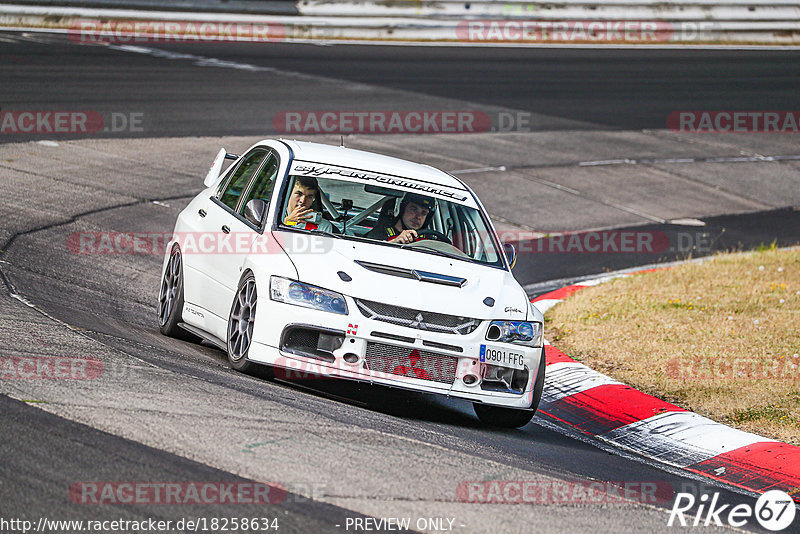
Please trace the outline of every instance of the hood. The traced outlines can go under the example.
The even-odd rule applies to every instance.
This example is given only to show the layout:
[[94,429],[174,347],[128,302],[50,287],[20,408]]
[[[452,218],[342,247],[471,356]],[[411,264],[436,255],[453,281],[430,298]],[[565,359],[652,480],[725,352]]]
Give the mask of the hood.
[[[501,269],[443,257],[413,250],[404,250],[396,247],[349,240],[280,232],[284,249],[296,267],[300,281],[326,288],[356,298],[421,310],[480,319],[504,319],[525,320],[530,310],[530,305],[526,295],[511,273]],[[416,270],[423,279],[437,279],[444,275],[446,284],[410,278],[410,270]],[[338,272],[344,272],[352,281],[344,281]],[[483,302],[488,298],[493,299],[495,304],[491,307]],[[461,288],[456,285],[460,279],[465,279]]]

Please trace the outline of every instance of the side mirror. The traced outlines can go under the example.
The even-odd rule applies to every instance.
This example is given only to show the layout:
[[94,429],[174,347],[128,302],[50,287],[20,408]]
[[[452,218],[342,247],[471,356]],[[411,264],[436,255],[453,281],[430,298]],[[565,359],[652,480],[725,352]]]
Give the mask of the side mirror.
[[256,227],[260,227],[266,218],[268,205],[263,199],[253,199],[248,201],[244,209],[244,215],[245,219]]
[[516,250],[512,243],[503,243],[503,249],[505,253],[506,257],[511,268],[513,268],[516,262]]
[[217,154],[204,180],[205,187],[209,187],[214,184],[219,177],[221,172],[223,163],[226,158],[227,151],[222,147]]

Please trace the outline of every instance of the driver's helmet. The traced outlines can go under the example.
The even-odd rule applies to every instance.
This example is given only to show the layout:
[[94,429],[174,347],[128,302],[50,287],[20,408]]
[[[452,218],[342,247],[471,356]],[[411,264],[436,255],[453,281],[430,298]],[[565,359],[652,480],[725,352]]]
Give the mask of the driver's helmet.
[[427,208],[429,211],[422,228],[427,228],[431,218],[436,208],[436,202],[434,198],[417,193],[411,192],[407,192],[404,196],[402,200],[395,220],[401,220],[404,212],[407,205],[412,202],[420,206]]

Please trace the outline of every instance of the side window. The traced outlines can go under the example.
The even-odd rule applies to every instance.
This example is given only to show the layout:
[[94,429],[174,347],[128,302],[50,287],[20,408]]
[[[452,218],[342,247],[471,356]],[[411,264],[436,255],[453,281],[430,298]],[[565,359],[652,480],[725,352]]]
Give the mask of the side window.
[[274,154],[270,153],[267,160],[253,184],[248,193],[244,203],[242,205],[242,210],[247,203],[253,199],[262,199],[269,205],[276,181],[279,165],[278,159]]
[[235,210],[238,202],[245,188],[254,174],[267,153],[264,149],[255,149],[243,158],[243,160],[234,173],[228,181],[223,192],[219,197],[219,200],[230,208]]

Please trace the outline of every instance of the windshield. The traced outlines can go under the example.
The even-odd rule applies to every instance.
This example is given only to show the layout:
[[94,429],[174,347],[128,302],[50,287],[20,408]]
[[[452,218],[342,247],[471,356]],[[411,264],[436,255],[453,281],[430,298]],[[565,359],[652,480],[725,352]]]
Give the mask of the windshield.
[[430,254],[434,254],[503,268],[496,239],[490,230],[485,217],[480,210],[454,201],[387,186],[339,179],[291,176],[280,204],[279,224],[286,227],[317,232],[328,232],[350,239],[369,241]]

